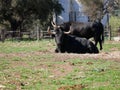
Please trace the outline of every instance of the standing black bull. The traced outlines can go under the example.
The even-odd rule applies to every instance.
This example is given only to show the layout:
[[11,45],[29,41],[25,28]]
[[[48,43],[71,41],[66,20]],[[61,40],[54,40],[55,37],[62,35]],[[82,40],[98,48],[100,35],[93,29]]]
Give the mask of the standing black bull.
[[55,35],[55,39],[57,46],[57,50],[56,48],[55,52],[59,52],[64,53],[64,52],[71,53],[99,53],[98,48],[90,41],[85,38],[82,38],[71,35],[66,34],[62,31],[60,27],[57,27],[55,31],[56,32],[51,32],[49,28],[48,29],[48,33],[50,34],[54,34]]
[[[94,38],[95,42],[95,46],[97,46],[98,41],[100,45],[100,50],[102,50],[102,43],[104,40],[104,28],[101,22],[90,22],[86,23],[76,22],[67,22],[65,23],[64,23],[58,26],[60,27],[62,31],[66,31],[66,34],[71,34],[79,37],[83,37],[88,39],[92,37]],[[56,28],[58,27],[56,24],[52,23],[53,27]]]

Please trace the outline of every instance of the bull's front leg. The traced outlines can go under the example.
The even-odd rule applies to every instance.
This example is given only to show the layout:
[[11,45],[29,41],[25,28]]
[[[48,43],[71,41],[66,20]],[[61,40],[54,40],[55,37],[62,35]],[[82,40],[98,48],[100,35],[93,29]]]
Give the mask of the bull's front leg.
[[96,48],[98,43],[98,38],[94,37],[95,43]]
[[57,44],[57,46],[55,50],[55,53],[57,53],[61,52],[61,45]]
[[102,50],[103,49],[102,44],[102,40],[99,40],[100,50]]
[[55,53],[58,53],[59,51],[57,47],[55,50]]
[[66,51],[62,48],[61,44],[58,44],[56,49],[55,50],[56,53],[64,53]]

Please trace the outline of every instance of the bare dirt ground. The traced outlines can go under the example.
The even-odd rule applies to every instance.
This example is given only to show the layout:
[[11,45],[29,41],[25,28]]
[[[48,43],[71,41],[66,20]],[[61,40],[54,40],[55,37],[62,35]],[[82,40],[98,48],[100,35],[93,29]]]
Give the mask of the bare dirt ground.
[[66,53],[54,53],[53,49],[52,51],[46,51],[40,52],[42,51],[38,52],[40,51],[28,53],[18,53],[6,54],[0,53],[0,57],[8,57],[12,56],[10,57],[16,56],[23,57],[30,56],[34,55],[32,56],[37,55],[43,55],[47,54],[55,56],[55,58],[53,59],[58,60],[63,60],[63,61],[67,59],[77,58],[86,59],[88,58],[99,59],[112,60],[120,62],[120,51],[116,50],[115,50],[108,52],[104,52],[102,51],[98,54],[87,54],[89,53],[84,54],[80,54]]
[[114,51],[112,52],[101,52],[98,54],[66,54],[68,53],[64,54],[56,54],[56,58],[59,58],[60,61],[60,59],[63,60],[71,58],[79,58],[84,59],[88,58],[99,59],[112,60],[120,62],[120,51]]

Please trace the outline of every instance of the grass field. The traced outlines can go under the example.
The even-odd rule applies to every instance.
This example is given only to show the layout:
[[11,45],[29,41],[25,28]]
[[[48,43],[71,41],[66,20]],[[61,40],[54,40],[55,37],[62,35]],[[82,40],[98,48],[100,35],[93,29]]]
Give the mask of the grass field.
[[62,54],[58,53],[58,54],[54,53],[55,45],[54,41],[52,40],[44,40],[40,41],[28,41],[24,42],[24,41],[19,42],[13,41],[15,42],[7,41],[4,43],[0,43],[0,90],[120,90],[120,42],[106,41],[105,42],[103,47],[104,49],[99,53],[101,54],[68,54],[66,53]]
[[109,23],[111,26],[113,30],[113,31],[118,29],[120,26],[120,17],[112,16],[111,15]]

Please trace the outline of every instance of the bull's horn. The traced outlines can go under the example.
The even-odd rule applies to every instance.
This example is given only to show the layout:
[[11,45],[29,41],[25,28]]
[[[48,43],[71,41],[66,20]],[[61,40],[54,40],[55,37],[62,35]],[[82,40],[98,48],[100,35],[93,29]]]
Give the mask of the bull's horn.
[[51,23],[53,27],[57,27],[57,25],[52,21]]
[[70,34],[71,33],[70,29],[68,32],[64,32],[64,34]]

